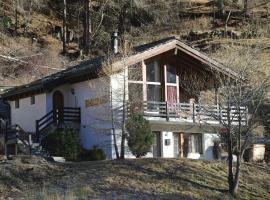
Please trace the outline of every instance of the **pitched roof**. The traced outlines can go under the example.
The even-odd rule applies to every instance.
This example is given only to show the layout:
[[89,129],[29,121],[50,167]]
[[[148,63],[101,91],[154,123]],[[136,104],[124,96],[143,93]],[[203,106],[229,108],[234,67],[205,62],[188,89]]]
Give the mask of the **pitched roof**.
[[[28,96],[34,93],[41,93],[45,91],[49,91],[58,86],[62,84],[71,82],[78,78],[91,79],[99,77],[97,72],[101,69],[103,62],[107,59],[104,57],[98,57],[93,59],[84,61],[77,65],[73,66],[61,71],[43,78],[24,85],[15,87],[7,90],[2,94],[2,99],[12,99],[24,96]],[[207,66],[234,78],[239,76],[234,72],[220,63],[210,58],[206,55],[191,47],[182,42],[175,37],[170,37],[161,40],[146,44],[135,47],[133,54],[121,59],[117,59],[112,65],[114,68],[132,65],[149,58],[154,56],[176,48],[197,59],[207,67]]]

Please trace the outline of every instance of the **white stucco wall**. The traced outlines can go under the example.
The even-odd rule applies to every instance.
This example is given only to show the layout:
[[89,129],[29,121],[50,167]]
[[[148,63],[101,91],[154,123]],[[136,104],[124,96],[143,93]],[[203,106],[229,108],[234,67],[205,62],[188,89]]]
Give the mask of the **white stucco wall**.
[[41,118],[42,117],[46,114],[46,94],[44,93],[39,95],[35,95],[35,104],[31,105],[31,97],[23,98],[19,100],[19,108],[15,108],[15,101],[13,101],[9,102],[11,107],[11,124],[17,124],[21,126],[25,131],[31,132],[35,132],[36,127],[35,126],[35,122],[36,120]]
[[[110,113],[109,84],[110,82],[108,78],[102,78],[76,83],[69,87],[74,88],[75,95],[69,101],[69,106],[75,106],[71,104],[77,104],[76,107],[81,107],[81,120],[80,135],[82,146],[87,149],[91,148],[95,145],[104,150],[108,158],[112,158],[112,149],[111,120]],[[105,96],[107,99],[107,103],[105,103],[88,107],[86,105],[86,100],[89,100],[99,98],[104,98]]]

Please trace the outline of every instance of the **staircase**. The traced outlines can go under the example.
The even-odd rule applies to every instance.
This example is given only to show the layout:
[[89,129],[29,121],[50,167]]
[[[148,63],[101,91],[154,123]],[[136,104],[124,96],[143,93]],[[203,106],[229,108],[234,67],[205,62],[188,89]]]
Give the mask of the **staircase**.
[[58,128],[62,128],[66,125],[68,125],[72,126],[76,128],[75,126],[81,123],[81,108],[65,107],[61,109],[54,109],[38,120],[36,120],[36,137],[38,142],[40,143],[49,133]]
[[51,111],[44,116],[38,120],[36,120],[36,133],[31,133],[24,131],[24,129],[17,124],[13,125],[9,124],[8,120],[4,120],[0,118],[0,136],[4,137],[5,149],[5,155],[16,155],[21,154],[36,155],[46,157],[50,155],[46,151],[42,149],[41,142],[47,135],[53,131],[58,128],[62,128],[67,125],[73,126],[75,128],[76,125],[80,124],[81,118],[81,113],[80,108],[65,107],[62,109],[56,109]]

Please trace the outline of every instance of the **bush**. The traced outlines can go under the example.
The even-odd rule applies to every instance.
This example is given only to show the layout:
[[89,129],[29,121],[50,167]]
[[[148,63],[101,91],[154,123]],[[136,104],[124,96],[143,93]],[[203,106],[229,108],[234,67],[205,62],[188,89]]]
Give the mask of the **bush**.
[[267,143],[266,141],[265,148],[265,161],[266,163],[270,163],[270,141],[268,141]]
[[251,162],[253,157],[253,148],[251,147],[247,149],[246,149],[243,155],[243,160],[246,162]]
[[102,149],[97,148],[97,146],[92,147],[94,148],[88,150],[86,149],[82,149],[80,155],[80,160],[83,161],[90,161],[105,160],[106,158],[106,156]]
[[220,145],[220,141],[218,140],[214,140],[213,143],[214,143],[213,148],[213,155],[214,159],[218,159],[217,160],[221,157],[221,152],[222,150]]
[[128,135],[127,139],[129,148],[131,150],[132,154],[136,156],[137,158],[143,156],[144,156],[150,151],[154,140],[154,136],[151,130],[149,122],[145,119],[143,117],[141,114],[135,113],[136,114],[132,114],[130,118],[127,122],[127,127]]
[[42,145],[46,151],[47,151],[51,154],[50,155],[63,157],[67,160],[72,161],[78,160],[80,153],[80,145],[79,134],[77,130],[76,129],[65,127],[67,128],[59,129],[55,130],[55,131],[42,140]]

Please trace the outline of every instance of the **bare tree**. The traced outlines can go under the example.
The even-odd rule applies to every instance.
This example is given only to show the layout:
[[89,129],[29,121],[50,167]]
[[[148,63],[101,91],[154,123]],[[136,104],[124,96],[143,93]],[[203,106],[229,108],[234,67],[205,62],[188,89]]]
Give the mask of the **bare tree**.
[[[219,96],[218,111],[204,107],[201,108],[209,117],[220,121],[222,127],[219,135],[222,142],[226,145],[228,153],[228,181],[230,194],[237,195],[241,169],[241,164],[244,152],[250,147],[254,139],[254,129],[260,125],[261,120],[259,114],[259,109],[263,104],[266,99],[267,90],[269,89],[269,82],[270,78],[268,74],[263,77],[257,78],[256,74],[260,74],[260,70],[262,65],[264,64],[256,59],[256,50],[253,49],[249,50],[245,49],[245,51],[235,51],[228,56],[224,56],[224,62],[226,66],[233,66],[234,71],[239,75],[236,79],[222,74],[216,73],[215,78],[219,85]],[[236,155],[236,164],[233,163],[233,155]]]
[[[117,159],[124,159],[126,154],[127,145],[127,141],[126,122],[128,115],[128,108],[129,94],[137,91],[130,91],[128,87],[128,81],[131,75],[129,72],[130,67],[125,62],[127,56],[131,54],[130,50],[125,50],[122,48],[120,48],[120,52],[117,56],[113,55],[108,56],[108,57],[103,63],[102,69],[99,73],[99,77],[111,77],[103,80],[107,82],[104,83],[105,87],[109,87],[110,93],[109,103],[110,103],[109,109],[106,114],[110,113],[110,120],[112,132],[113,139],[113,143],[115,154]],[[137,71],[133,70],[132,77],[139,76],[142,74]],[[120,66],[114,64],[118,63]]]
[[63,54],[67,53],[67,21],[66,23],[67,17],[67,7],[66,0],[63,0],[63,36],[62,41],[63,39],[62,43],[63,41]]
[[85,12],[84,21],[84,52],[87,56],[89,54],[90,48],[90,43],[91,27],[91,15],[90,17],[91,11],[91,0],[84,0],[84,14]]

